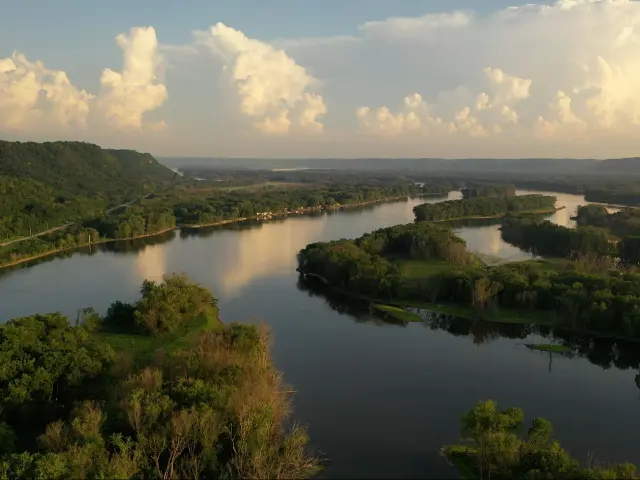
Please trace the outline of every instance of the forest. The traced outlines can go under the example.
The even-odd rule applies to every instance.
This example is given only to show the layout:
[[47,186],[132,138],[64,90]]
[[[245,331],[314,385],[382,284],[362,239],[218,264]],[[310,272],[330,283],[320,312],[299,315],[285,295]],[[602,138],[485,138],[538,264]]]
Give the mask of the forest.
[[303,274],[314,274],[323,277],[331,287],[349,294],[375,299],[382,303],[411,304],[419,303],[429,310],[456,305],[458,315],[490,320],[548,323],[570,329],[634,339],[640,338],[640,272],[595,268],[590,264],[572,262],[565,264],[546,261],[526,261],[493,266],[485,265],[468,251],[463,240],[455,236],[450,227],[442,224],[419,223],[383,229],[357,239],[310,244],[298,253],[299,271]]
[[349,185],[339,185],[322,188],[305,187],[273,188],[266,186],[221,190],[178,188],[149,194],[128,205],[124,205],[107,213],[103,212],[61,230],[0,247],[0,265],[13,263],[33,257],[66,249],[107,241],[128,239],[157,234],[175,227],[195,227],[250,218],[259,218],[338,208],[425,194],[424,188],[411,183],[390,183],[385,186]]
[[107,213],[108,209],[143,196],[162,188],[172,187],[181,182],[181,177],[159,163],[149,154],[142,154],[134,151],[102,149],[96,145],[80,142],[49,142],[45,143],[0,141],[0,242],[37,233],[69,223],[98,217]]
[[501,228],[501,236],[507,242],[523,250],[537,255],[573,259],[588,257],[594,258],[605,257],[619,257],[620,253],[617,247],[618,241],[605,229],[588,226],[583,226],[575,228],[569,228],[555,224],[549,221],[539,221],[529,218],[504,218]]
[[143,282],[140,299],[132,305],[116,301],[103,318],[90,308],[80,310],[74,322],[57,313],[13,319],[0,327],[0,478],[48,479],[77,478],[278,478],[309,478],[320,470],[320,461],[308,453],[306,431],[289,419],[290,394],[270,360],[266,329],[234,323],[224,325],[218,320],[217,302],[210,292],[182,276],[170,275],[160,282]]
[[547,211],[555,211],[556,197],[537,194],[530,195],[485,197],[472,197],[468,199],[456,200],[427,204],[417,205],[413,210],[417,221],[438,221],[456,219],[468,217],[483,217],[500,216],[510,213],[517,213]]

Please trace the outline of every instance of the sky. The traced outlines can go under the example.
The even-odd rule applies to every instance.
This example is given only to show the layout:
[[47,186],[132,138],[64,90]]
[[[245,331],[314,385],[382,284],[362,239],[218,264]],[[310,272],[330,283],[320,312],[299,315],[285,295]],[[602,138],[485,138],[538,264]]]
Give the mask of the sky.
[[606,158],[640,156],[640,2],[625,0],[558,0],[536,3],[514,0],[237,0],[231,1],[107,0],[0,0],[0,139],[27,141],[82,140],[114,148],[131,148],[163,156],[295,158],[308,157],[466,157],[558,157]]

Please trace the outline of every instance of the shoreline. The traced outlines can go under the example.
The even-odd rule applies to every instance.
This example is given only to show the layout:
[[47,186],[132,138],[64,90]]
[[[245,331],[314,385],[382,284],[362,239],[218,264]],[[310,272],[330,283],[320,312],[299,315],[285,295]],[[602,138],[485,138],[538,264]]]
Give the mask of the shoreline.
[[117,242],[128,241],[157,236],[170,231],[182,229],[199,229],[243,222],[249,220],[259,220],[264,221],[279,218],[287,217],[291,215],[303,215],[315,212],[342,210],[348,208],[354,208],[383,203],[397,201],[411,198],[407,196],[401,196],[355,204],[350,204],[319,208],[315,207],[306,208],[302,210],[277,214],[229,219],[206,224],[198,225],[180,224],[155,232],[137,236],[119,239],[109,238],[81,245],[59,249],[50,250],[42,253],[25,257],[6,263],[0,265],[0,270],[60,253],[102,244]]
[[167,232],[174,230],[179,227],[170,227],[159,231],[138,236],[119,239],[108,238],[81,245],[52,250],[28,257],[23,258],[4,264],[0,264],[0,270],[6,268],[14,266],[33,260],[39,259],[59,253],[90,247],[93,245],[100,245],[110,243],[135,240],[138,239],[157,236]]
[[[530,316],[530,310],[526,314],[517,310],[498,310],[498,317],[479,317],[472,308],[453,304],[437,304],[426,302],[396,299],[384,299],[350,292],[346,290],[332,287],[327,280],[316,274],[306,274],[296,269],[302,276],[307,275],[320,279],[327,289],[336,294],[352,299],[369,302],[370,306],[376,305],[425,310],[444,315],[449,315],[460,319],[487,323],[519,325],[534,325],[562,330],[583,335],[589,335],[599,338],[636,344],[640,344],[640,338],[631,338],[585,329],[574,328],[545,320],[544,317],[550,313],[549,311],[535,310],[536,315]],[[487,312],[488,316],[492,314],[491,310]],[[408,310],[407,313],[414,313]]]
[[363,202],[355,204],[348,204],[325,207],[309,207],[298,210],[281,213],[277,213],[264,215],[257,215],[249,217],[244,217],[233,219],[223,220],[211,223],[201,224],[181,224],[176,226],[176,228],[193,229],[199,229],[252,220],[270,220],[280,218],[285,218],[289,216],[301,215],[305,215],[316,212],[320,212],[342,210],[352,208],[364,207],[377,204],[405,200],[412,198],[408,196],[395,197],[367,202]]

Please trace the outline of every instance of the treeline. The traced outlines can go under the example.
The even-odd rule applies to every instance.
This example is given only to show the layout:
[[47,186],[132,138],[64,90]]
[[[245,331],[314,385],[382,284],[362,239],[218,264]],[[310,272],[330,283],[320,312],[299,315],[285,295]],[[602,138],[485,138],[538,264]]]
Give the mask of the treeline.
[[416,172],[387,170],[383,171],[353,171],[346,169],[334,169],[326,170],[316,169],[293,171],[235,169],[204,167],[185,167],[181,169],[185,174],[184,183],[195,186],[200,186],[204,182],[193,180],[196,178],[213,181],[220,187],[259,185],[269,182],[280,182],[292,184],[301,184],[313,188],[327,188],[337,185],[354,187],[365,185],[373,187],[385,187],[398,184],[419,182],[424,183],[425,193],[446,193],[453,190],[457,190],[464,186],[466,182],[464,178],[453,178],[449,176],[435,175],[426,177],[417,175]]
[[283,214],[297,210],[334,208],[342,206],[381,201],[386,199],[420,195],[426,190],[412,183],[390,184],[384,187],[373,187],[364,185],[352,186],[335,186],[327,188],[309,188],[274,190],[259,189],[248,191],[219,191],[214,195],[190,195],[176,201],[174,211],[178,223],[184,225],[202,225],[240,218],[249,218],[261,214]]
[[498,197],[480,197],[468,199],[447,201],[438,203],[417,205],[413,210],[417,221],[437,221],[469,217],[497,216],[509,213],[514,213],[555,209],[556,197],[534,194],[510,197],[506,196]]
[[[115,304],[104,320],[89,308],[82,311],[73,326],[62,314],[37,315],[13,320],[0,327],[0,357],[5,368],[0,369],[0,478],[36,479],[41,478],[309,478],[318,471],[318,461],[306,453],[307,433],[287,419],[291,399],[269,357],[267,333],[253,326],[236,324],[222,325],[217,319],[216,303],[209,292],[180,277],[170,277],[160,284],[145,282],[141,300],[133,305]],[[132,334],[114,333],[114,325],[119,332],[133,329]]]
[[520,479],[635,479],[639,478],[636,466],[630,463],[614,464],[607,466],[591,465],[583,466],[565,450],[553,436],[553,427],[551,422],[541,417],[534,418],[525,435],[522,434],[525,415],[521,408],[511,408],[499,410],[496,402],[492,400],[481,402],[461,418],[461,436],[468,441],[464,444],[444,446],[442,452],[457,467],[465,478]]
[[460,190],[464,199],[469,199],[481,197],[512,197],[516,195],[516,188],[511,185],[494,185],[472,184]]
[[623,205],[640,205],[640,186],[632,190],[610,190],[589,190],[585,191],[585,201],[594,202]]
[[525,251],[538,255],[574,259],[582,257],[617,257],[619,254],[616,240],[604,229],[592,227],[585,227],[569,228],[555,224],[549,221],[538,222],[533,219],[523,218],[510,218],[504,220],[501,229],[501,237],[507,242]]

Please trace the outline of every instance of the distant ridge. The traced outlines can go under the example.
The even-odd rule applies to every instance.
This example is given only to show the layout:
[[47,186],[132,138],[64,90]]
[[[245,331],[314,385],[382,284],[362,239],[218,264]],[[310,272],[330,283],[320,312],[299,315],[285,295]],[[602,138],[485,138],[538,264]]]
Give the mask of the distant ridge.
[[207,158],[203,157],[159,157],[160,162],[173,167],[205,167],[229,169],[259,169],[263,170],[284,169],[303,169],[396,170],[411,170],[427,172],[483,172],[498,171],[504,173],[511,172],[589,174],[616,173],[622,171],[631,174],[640,174],[640,158],[630,158],[605,160],[560,158],[556,159],[544,158],[500,159],[482,158],[460,159],[419,158],[415,159],[397,158],[368,158],[334,159],[325,158],[307,159]]

